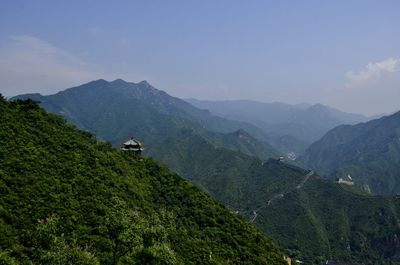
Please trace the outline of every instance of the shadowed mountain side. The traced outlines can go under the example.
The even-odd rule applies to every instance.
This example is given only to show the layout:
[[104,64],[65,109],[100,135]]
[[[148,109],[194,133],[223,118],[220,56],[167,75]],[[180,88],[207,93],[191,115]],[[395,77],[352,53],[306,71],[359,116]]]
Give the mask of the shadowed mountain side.
[[[235,212],[244,215],[259,228],[278,242],[293,257],[315,264],[322,264],[327,260],[331,260],[370,264],[397,264],[394,260],[400,249],[400,242],[396,241],[400,233],[400,201],[396,198],[392,199],[367,195],[350,187],[333,183],[315,175],[313,171],[309,171],[271,159],[266,162],[240,153],[216,147],[193,131],[185,129],[174,136],[180,139],[179,149],[165,147],[158,150],[158,159],[167,163],[175,170],[209,193],[215,198]],[[176,141],[173,136],[170,141]]]
[[385,194],[395,194],[400,193],[400,111],[395,114],[368,122],[350,126],[340,126],[330,131],[321,139],[315,143],[307,150],[306,155],[300,160],[303,164],[318,171],[322,174],[330,178],[342,178],[350,175],[356,184],[374,193]]

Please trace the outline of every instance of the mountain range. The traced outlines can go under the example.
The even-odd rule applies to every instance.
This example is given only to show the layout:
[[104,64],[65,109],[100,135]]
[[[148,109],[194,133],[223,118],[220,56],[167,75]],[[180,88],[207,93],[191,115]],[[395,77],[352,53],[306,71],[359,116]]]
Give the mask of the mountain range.
[[199,108],[208,110],[213,114],[232,120],[240,121],[252,124],[260,128],[267,134],[267,138],[272,145],[280,151],[285,153],[294,152],[298,155],[304,152],[308,145],[322,137],[327,132],[331,129],[339,125],[346,124],[354,124],[369,120],[365,116],[357,114],[346,113],[321,104],[317,104],[313,105],[304,103],[302,104],[292,105],[278,102],[268,103],[246,100],[214,101],[187,99],[186,101]]
[[[21,99],[29,98],[41,102],[41,106],[50,112],[64,116],[68,121],[77,125],[83,129],[95,133],[97,137],[109,141],[115,146],[119,146],[128,136],[133,135],[146,143],[146,149],[149,154],[153,154],[154,147],[162,145],[162,140],[184,128],[192,128],[201,133],[205,137],[219,145],[226,140],[226,146],[254,155],[260,155],[264,158],[275,156],[279,153],[264,141],[258,140],[264,138],[262,130],[250,124],[229,120],[211,115],[208,111],[199,109],[180,99],[173,97],[162,91],[156,89],[145,81],[138,83],[129,83],[120,79],[110,82],[101,79],[83,85],[65,90],[53,95],[45,96],[38,94],[28,94],[15,97]],[[220,133],[230,133],[226,137]],[[245,133],[247,137],[239,137]],[[251,154],[252,149],[255,153]],[[252,137],[256,135],[257,139]]]
[[[311,264],[321,264],[332,260],[365,264],[397,264],[400,244],[397,240],[400,231],[399,218],[399,201],[395,198],[387,198],[368,195],[353,187],[337,184],[318,176],[319,171],[315,172],[290,165],[278,158],[281,153],[266,142],[260,141],[269,137],[264,130],[252,124],[240,121],[234,121],[216,116],[205,110],[198,109],[183,101],[156,89],[146,82],[130,83],[119,80],[108,82],[104,80],[98,80],[48,96],[36,94],[18,96],[17,98],[30,98],[40,101],[42,106],[51,112],[63,115],[69,121],[84,129],[95,133],[98,138],[112,142],[117,147],[127,136],[134,135],[146,144],[147,154],[166,164],[172,169],[205,191],[233,212],[244,216],[266,234],[271,236],[292,257],[303,260]],[[308,109],[313,106],[299,105],[299,109]]]

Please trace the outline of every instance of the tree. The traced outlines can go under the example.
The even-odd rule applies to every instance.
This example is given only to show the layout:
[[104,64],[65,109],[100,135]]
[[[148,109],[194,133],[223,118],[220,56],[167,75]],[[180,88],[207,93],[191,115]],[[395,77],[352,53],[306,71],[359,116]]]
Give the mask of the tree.
[[44,220],[39,220],[35,233],[35,243],[34,248],[36,251],[37,259],[39,264],[50,265],[76,264],[77,265],[98,265],[100,264],[96,257],[86,249],[84,249],[77,245],[76,242],[68,242],[63,233],[60,234],[59,229],[59,218],[55,215],[54,215]]
[[[112,200],[113,206],[104,219],[104,223],[101,228],[102,232],[106,234],[111,241],[113,246],[110,264],[115,265],[120,263],[139,264],[163,264],[167,265],[178,264],[175,254],[170,248],[167,242],[167,238],[169,226],[166,227],[158,217],[150,218],[150,223],[148,218],[141,217],[139,213],[129,208],[124,201],[119,198],[115,197]],[[163,214],[168,223],[168,214]]]

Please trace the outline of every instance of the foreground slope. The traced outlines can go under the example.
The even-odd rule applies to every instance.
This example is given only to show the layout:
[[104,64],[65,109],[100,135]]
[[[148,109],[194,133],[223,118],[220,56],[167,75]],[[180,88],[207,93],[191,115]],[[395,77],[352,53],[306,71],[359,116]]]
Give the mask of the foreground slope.
[[312,145],[307,151],[302,160],[303,164],[316,170],[327,177],[334,178],[346,177],[349,173],[357,185],[364,186],[366,189],[379,194],[398,194],[400,191],[400,112],[364,123],[351,126],[340,126],[330,131],[321,139]]
[[5,263],[76,264],[262,264],[283,264],[281,252],[267,239],[255,229],[214,201],[207,195],[150,159],[136,159],[124,153],[115,150],[107,144],[96,142],[91,135],[66,124],[61,118],[46,113],[31,101],[9,102],[0,97],[0,260]]

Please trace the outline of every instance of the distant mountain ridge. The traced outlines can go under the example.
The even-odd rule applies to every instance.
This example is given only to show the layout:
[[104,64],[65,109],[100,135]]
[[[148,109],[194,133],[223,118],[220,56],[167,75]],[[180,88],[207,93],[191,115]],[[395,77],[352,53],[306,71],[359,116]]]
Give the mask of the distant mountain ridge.
[[[153,147],[159,145],[167,136],[175,133],[183,128],[193,128],[201,133],[206,137],[214,139],[218,145],[226,139],[218,133],[232,133],[238,130],[245,130],[259,138],[264,138],[262,130],[252,125],[241,122],[232,121],[211,115],[208,111],[199,109],[180,99],[173,97],[162,91],[156,89],[146,81],[135,83],[126,82],[120,79],[109,82],[101,79],[76,87],[67,89],[53,95],[45,96],[38,94],[28,94],[15,97],[21,99],[29,98],[40,101],[42,106],[49,111],[64,116],[71,122],[86,130],[93,132],[99,137],[107,140],[117,146],[128,136],[132,134],[146,143],[147,151],[151,154]],[[243,140],[237,136],[234,140],[239,142],[233,144],[232,134],[226,138],[230,147],[245,147],[244,152],[251,155],[261,155],[267,157],[275,156],[279,153],[266,143],[254,138],[246,143],[238,143]],[[258,151],[253,154],[248,151],[253,149]],[[251,142],[255,148],[248,147]]]
[[337,127],[330,131],[322,138],[308,148],[305,155],[301,160],[303,164],[316,170],[327,177],[333,178],[346,176],[350,174],[356,183],[370,190],[375,193],[384,194],[396,194],[400,193],[400,112],[367,122],[354,125],[345,125]]
[[[264,130],[267,134],[273,146],[283,152],[294,151],[301,154],[304,151],[306,146],[317,140],[321,137],[329,130],[341,124],[353,124],[369,120],[368,118],[362,115],[347,113],[319,104],[311,105],[306,103],[294,105],[276,102],[272,103],[268,103],[246,100],[214,101],[210,101],[191,99],[187,99],[188,102],[200,108],[208,110],[216,115],[230,119],[250,123]],[[291,139],[289,144],[285,146],[286,139]]]

